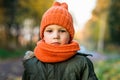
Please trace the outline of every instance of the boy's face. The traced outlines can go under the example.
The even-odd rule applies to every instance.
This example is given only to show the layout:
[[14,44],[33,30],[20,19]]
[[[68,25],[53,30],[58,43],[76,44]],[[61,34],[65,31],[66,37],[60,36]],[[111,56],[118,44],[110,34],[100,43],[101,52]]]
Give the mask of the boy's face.
[[43,36],[44,41],[48,44],[57,45],[61,45],[68,44],[70,39],[70,36],[68,32],[64,27],[57,25],[50,25],[46,27],[44,31],[44,38]]

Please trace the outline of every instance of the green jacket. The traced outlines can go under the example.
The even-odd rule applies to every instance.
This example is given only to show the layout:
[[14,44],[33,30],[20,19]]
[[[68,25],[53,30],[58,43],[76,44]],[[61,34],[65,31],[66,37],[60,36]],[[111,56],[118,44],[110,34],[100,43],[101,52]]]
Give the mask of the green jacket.
[[80,54],[78,54],[74,56],[70,59],[66,61],[57,63],[44,63],[40,61],[35,57],[33,57],[24,61],[23,64],[25,69],[24,72],[22,79],[23,80],[98,80],[95,74],[92,62],[84,55]]

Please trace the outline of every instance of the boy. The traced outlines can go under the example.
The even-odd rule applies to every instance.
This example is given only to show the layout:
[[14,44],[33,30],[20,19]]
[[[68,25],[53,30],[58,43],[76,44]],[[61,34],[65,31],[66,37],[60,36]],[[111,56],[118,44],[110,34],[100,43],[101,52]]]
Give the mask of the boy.
[[[22,80],[97,80],[97,78],[95,74],[92,62],[84,55],[79,53],[78,55],[77,51],[80,50],[79,45],[76,41],[73,40],[74,34],[73,20],[72,17],[68,11],[68,5],[65,3],[63,3],[55,2],[51,8],[46,11],[42,18],[41,22],[40,31],[40,35],[41,39],[42,40],[38,41],[37,45],[34,50],[34,54],[33,52],[28,52],[30,55],[27,54],[28,57],[27,58],[25,57],[24,65],[25,69]],[[29,56],[34,55],[31,57]]]

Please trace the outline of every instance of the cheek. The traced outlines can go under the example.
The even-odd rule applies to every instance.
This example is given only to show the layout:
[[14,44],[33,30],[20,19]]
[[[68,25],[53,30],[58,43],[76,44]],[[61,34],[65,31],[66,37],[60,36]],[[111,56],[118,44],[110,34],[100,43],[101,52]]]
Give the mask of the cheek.
[[46,43],[50,44],[51,40],[48,38],[43,38],[45,42]]
[[64,44],[68,44],[70,40],[70,38],[68,34],[67,36],[63,36],[62,41]]
[[47,43],[49,44],[51,41],[50,36],[48,35],[44,35],[43,40]]

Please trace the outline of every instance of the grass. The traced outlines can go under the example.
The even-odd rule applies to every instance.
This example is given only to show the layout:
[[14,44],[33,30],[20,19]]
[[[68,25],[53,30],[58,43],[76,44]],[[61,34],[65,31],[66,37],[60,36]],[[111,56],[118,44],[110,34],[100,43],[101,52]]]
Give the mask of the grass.
[[11,50],[5,49],[0,48],[0,58],[2,59],[15,58],[23,56],[26,50],[24,48],[20,48],[15,50]]
[[99,80],[119,80],[120,78],[120,58],[118,57],[114,57],[116,58],[111,58],[104,61],[97,62],[95,65],[95,70]]

